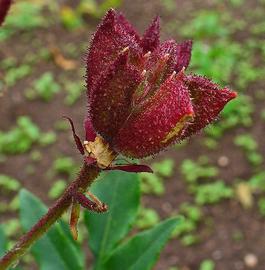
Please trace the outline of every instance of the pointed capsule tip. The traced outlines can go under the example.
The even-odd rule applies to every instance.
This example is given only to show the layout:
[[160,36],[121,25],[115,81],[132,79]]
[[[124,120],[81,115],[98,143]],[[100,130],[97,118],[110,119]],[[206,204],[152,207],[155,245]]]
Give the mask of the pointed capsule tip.
[[221,90],[224,91],[225,91],[229,93],[230,99],[231,100],[237,97],[238,95],[239,94],[235,91],[233,91],[228,88],[224,88],[224,89]]
[[238,93],[234,91],[232,91],[231,94],[232,98],[236,98],[238,95]]
[[116,10],[114,8],[110,8],[106,13],[106,16],[115,16],[116,14]]
[[117,13],[116,12],[113,8],[110,8],[106,13],[104,18],[103,19],[103,24],[113,24],[116,18]]

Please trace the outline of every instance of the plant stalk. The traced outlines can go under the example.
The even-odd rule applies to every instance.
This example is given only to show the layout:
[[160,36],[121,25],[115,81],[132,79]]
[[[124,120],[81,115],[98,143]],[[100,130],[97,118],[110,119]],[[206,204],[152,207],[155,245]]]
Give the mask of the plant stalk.
[[61,216],[68,208],[72,202],[72,193],[78,191],[85,192],[87,189],[97,177],[100,173],[100,169],[95,166],[89,166],[84,164],[81,169],[75,181],[70,184],[60,198],[56,202],[53,206],[49,208],[48,212],[25,234],[19,239],[15,246],[4,255],[0,260],[0,270],[5,270],[9,267],[16,264],[19,259],[31,246],[34,243],[47,232],[47,231]]

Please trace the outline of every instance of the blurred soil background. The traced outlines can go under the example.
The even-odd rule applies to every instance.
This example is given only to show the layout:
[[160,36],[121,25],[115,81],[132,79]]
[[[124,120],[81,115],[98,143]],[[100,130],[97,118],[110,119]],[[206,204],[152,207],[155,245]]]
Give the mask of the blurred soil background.
[[[83,136],[82,124],[86,113],[86,93],[84,84],[85,58],[89,40],[101,17],[109,6],[117,6],[142,34],[155,15],[161,15],[161,40],[172,38],[178,41],[193,39],[194,43],[191,65],[188,71],[204,75],[223,85],[238,91],[239,97],[227,106],[219,119],[202,133],[148,161],[154,167],[155,175],[141,175],[142,205],[135,226],[139,230],[151,227],[162,219],[179,213],[185,217],[185,223],[175,231],[171,241],[167,245],[154,269],[159,270],[265,270],[265,168],[264,164],[265,150],[265,64],[265,0],[190,1],[171,0],[77,1],[62,1],[20,0],[14,5],[4,27],[0,31],[0,221],[12,243],[21,233],[18,217],[18,200],[17,193],[23,186],[49,205],[61,194],[68,182],[72,181],[82,161],[75,147],[68,124],[61,116],[66,115],[73,119],[79,134]],[[30,254],[24,258],[25,269],[37,269]],[[88,237],[84,232],[80,239]],[[93,257],[88,254],[88,262]]]

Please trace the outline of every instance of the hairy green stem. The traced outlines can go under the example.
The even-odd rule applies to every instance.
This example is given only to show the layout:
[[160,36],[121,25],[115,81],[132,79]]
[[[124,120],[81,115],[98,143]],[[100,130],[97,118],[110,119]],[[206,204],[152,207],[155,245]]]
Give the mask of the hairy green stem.
[[34,243],[47,232],[47,231],[61,216],[68,208],[72,202],[72,196],[73,192],[79,191],[84,192],[98,176],[100,169],[97,167],[84,164],[79,173],[75,181],[70,184],[63,194],[41,219],[25,234],[20,238],[14,247],[3,256],[0,260],[0,270],[5,270],[9,267],[16,263],[19,259],[30,247]]

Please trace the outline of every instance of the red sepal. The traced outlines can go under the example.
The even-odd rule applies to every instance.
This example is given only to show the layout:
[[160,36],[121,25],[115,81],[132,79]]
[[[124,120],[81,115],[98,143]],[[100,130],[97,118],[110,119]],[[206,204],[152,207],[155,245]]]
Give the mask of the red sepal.
[[221,89],[219,86],[208,79],[204,77],[194,75],[185,76],[185,84],[188,88],[190,93],[195,116],[193,122],[187,127],[182,136],[182,138],[188,137],[199,131],[206,126],[215,120],[221,111],[228,102],[236,97],[237,93],[230,90],[231,89],[225,88]]
[[160,19],[158,15],[153,21],[149,27],[145,32],[141,41],[141,45],[143,48],[143,52],[145,53],[149,51],[151,52],[158,47],[160,40]]
[[78,135],[76,134],[74,125],[72,119],[66,116],[63,116],[64,118],[68,120],[71,126],[72,132],[77,148],[82,155],[86,154],[85,153],[83,145]]
[[185,69],[188,67],[191,57],[192,46],[192,42],[191,40],[187,40],[177,45],[177,50],[176,61],[174,69],[177,72],[181,71],[184,67]]
[[134,164],[131,164],[127,165],[118,165],[110,167],[109,167],[103,170],[119,170],[128,172],[137,173],[144,172],[149,173],[153,173],[153,171],[149,166],[145,165]]
[[100,78],[91,96],[90,103],[90,109],[89,114],[91,118],[93,126],[98,133],[109,143],[111,143],[112,139],[129,115],[131,111],[131,101],[134,92],[141,80],[141,76],[137,70],[136,70],[128,63],[129,51],[127,50],[119,55],[115,62],[110,65],[108,69]]
[[101,24],[97,29],[92,39],[87,58],[87,76],[86,80],[87,84],[88,98],[93,91],[93,86],[98,80],[101,74],[103,74],[112,62],[114,61],[124,48],[129,47],[131,52],[131,56],[135,55],[139,55],[142,51],[139,43],[139,38],[136,32],[126,19],[122,15],[118,14],[114,9],[110,9],[107,13],[103,19]]

